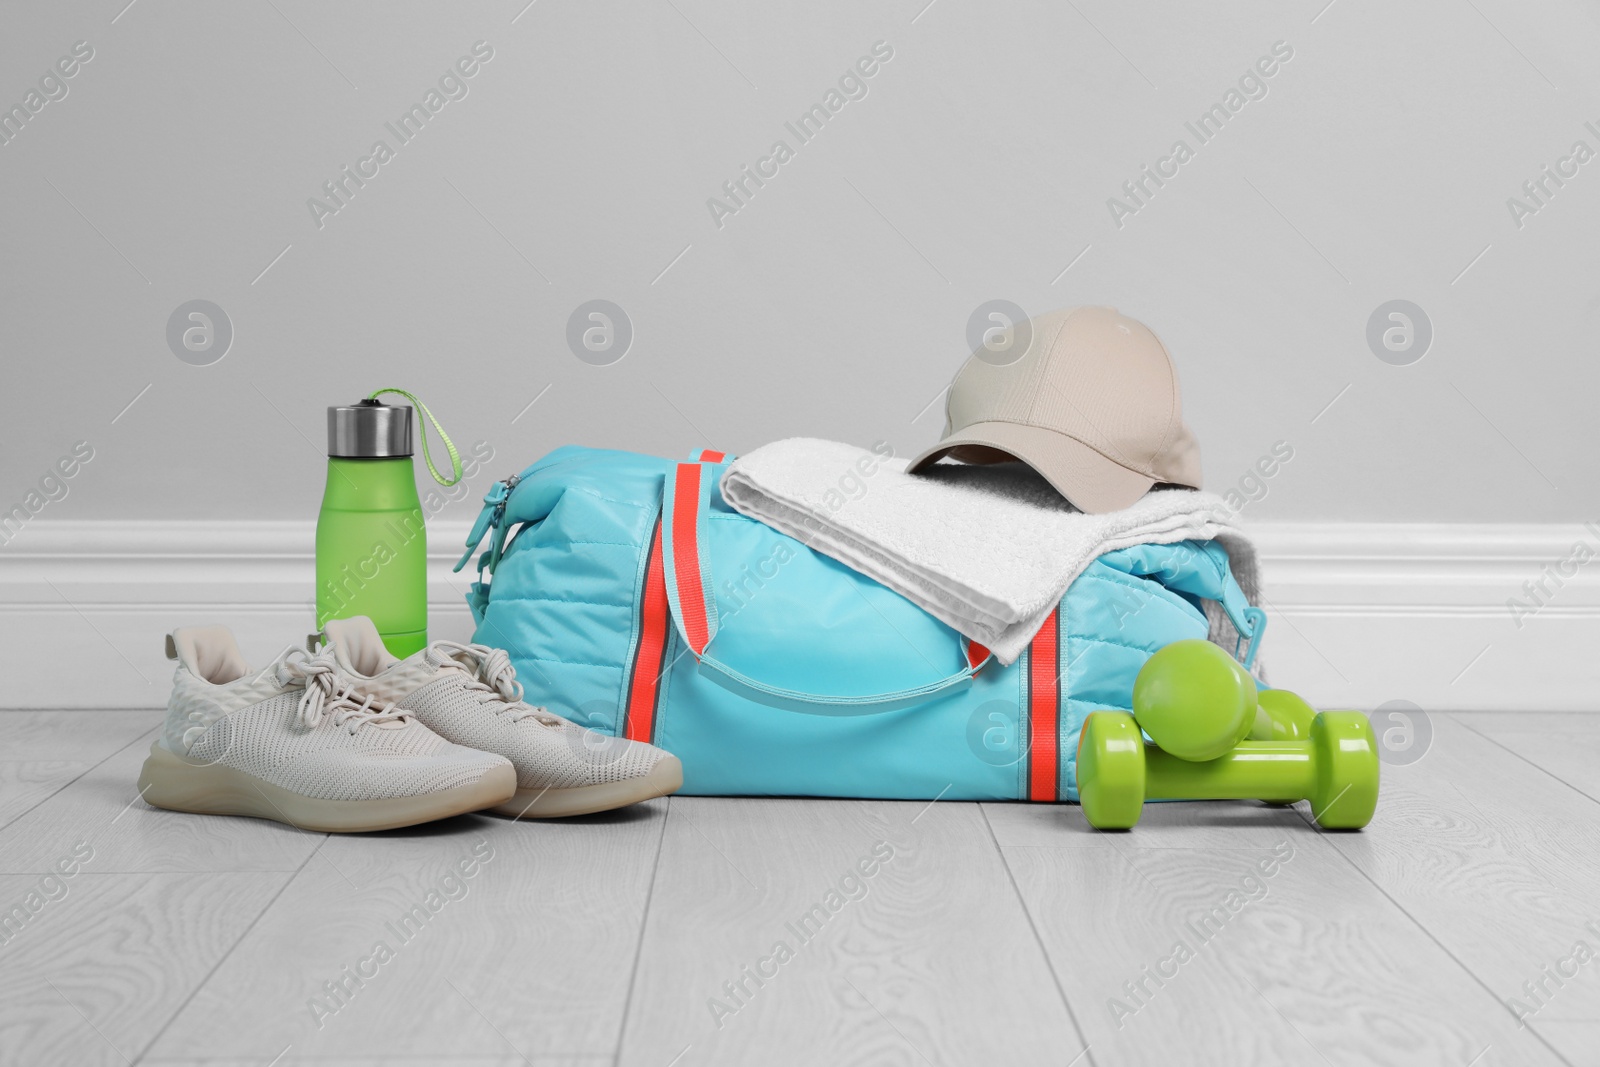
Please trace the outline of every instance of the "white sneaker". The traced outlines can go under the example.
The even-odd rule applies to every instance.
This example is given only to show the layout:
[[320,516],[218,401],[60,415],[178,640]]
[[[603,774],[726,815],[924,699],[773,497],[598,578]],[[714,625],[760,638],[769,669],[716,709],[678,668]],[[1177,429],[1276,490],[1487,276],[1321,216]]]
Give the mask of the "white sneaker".
[[523,689],[504,650],[440,640],[401,661],[386,650],[372,622],[365,616],[327,622],[324,632],[337,662],[359,693],[408,711],[450,741],[506,756],[517,767],[517,795],[492,810],[516,817],[538,818],[568,816],[603,811],[670,794],[682,785],[682,765],[676,757],[649,744],[596,733],[522,700]]
[[225,626],[182,628],[168,636],[167,655],[179,661],[162,735],[153,745],[139,778],[140,795],[150,804],[172,810],[265,818],[320,832],[370,831],[407,826],[491,807],[509,799],[516,788],[516,772],[504,758],[450,743],[404,712],[354,697],[331,656],[292,650],[261,671],[252,672]]

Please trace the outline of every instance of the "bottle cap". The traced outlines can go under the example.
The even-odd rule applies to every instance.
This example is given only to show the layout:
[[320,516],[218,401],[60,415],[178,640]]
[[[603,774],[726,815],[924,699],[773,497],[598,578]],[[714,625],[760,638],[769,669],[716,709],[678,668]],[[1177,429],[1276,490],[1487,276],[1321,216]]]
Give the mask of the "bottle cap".
[[330,458],[364,458],[409,457],[413,455],[413,408],[408,405],[389,405],[369,399],[350,406],[331,406],[327,408],[328,430],[328,454]]

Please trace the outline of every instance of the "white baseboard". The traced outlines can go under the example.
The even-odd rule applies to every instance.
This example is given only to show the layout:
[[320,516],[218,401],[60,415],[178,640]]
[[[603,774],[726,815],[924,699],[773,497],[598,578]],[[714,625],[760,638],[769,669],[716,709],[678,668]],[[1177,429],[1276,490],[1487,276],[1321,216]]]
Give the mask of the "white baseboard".
[[[1369,709],[1399,698],[1433,711],[1600,711],[1600,524],[1258,524],[1249,529],[1262,555],[1269,629],[1264,649],[1272,683],[1301,692],[1317,706]],[[1579,545],[1587,562],[1561,573]],[[1525,584],[1544,581],[1545,591],[1529,594]],[[1515,614],[1507,604],[1514,598],[1529,608]]]
[[[1561,525],[1307,524],[1259,524],[1250,528],[1262,553],[1270,625],[1262,654],[1274,684],[1294,689],[1319,706],[1370,708],[1396,698],[1430,710],[1600,710],[1600,558],[1564,577],[1554,568],[1581,544],[1600,557],[1600,526]],[[234,629],[248,657],[263,661],[312,627],[313,524],[309,522],[35,522],[0,549],[0,641],[10,668],[0,692],[0,708],[151,707],[165,704],[171,668],[162,656],[162,636],[174,626],[223,621]],[[468,524],[440,521],[430,526],[430,628],[433,635],[466,639],[472,624],[462,598],[470,576],[450,574]],[[1518,622],[1506,604],[1514,596],[1536,608]],[[1543,577],[1542,607],[1523,588]]]
[[[173,668],[164,656],[164,635],[176,626],[221,623],[232,628],[248,661],[265,664],[289,643],[302,643],[314,627],[314,522],[202,522],[198,521],[52,522],[35,520],[0,550],[0,645],[12,653],[14,664],[37,664],[39,669],[12,670],[0,696],[0,708],[100,708],[165,706]],[[429,619],[431,636],[468,640],[474,628],[463,598],[471,576],[450,574],[471,523],[434,522],[429,525]]]

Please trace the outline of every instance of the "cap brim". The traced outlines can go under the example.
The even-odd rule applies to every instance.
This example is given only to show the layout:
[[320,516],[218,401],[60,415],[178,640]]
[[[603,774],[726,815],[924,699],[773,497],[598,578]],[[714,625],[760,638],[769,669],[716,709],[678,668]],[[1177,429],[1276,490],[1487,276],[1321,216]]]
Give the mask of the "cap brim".
[[[1050,430],[1008,422],[979,422],[949,436],[913,459],[906,469],[912,474],[953,453],[957,459],[982,464],[1012,458],[1028,464],[1079,510],[1088,513],[1107,513],[1131,506],[1156,484],[1156,480],[1125,467],[1073,438]],[[1004,453],[1004,457],[959,455],[965,449],[989,449]]]

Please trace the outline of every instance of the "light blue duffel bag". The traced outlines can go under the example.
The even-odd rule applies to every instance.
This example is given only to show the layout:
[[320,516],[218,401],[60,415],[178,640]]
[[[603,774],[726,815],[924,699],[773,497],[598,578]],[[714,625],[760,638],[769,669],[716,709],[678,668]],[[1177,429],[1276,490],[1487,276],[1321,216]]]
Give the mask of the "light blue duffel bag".
[[685,794],[796,795],[921,799],[1075,801],[1077,736],[1090,710],[1130,708],[1133,679],[1148,656],[1170,642],[1209,634],[1203,601],[1216,601],[1254,653],[1265,619],[1245,602],[1220,544],[1195,541],[1119,549],[1099,557],[1073,584],[1026,654],[1007,667],[898,594],[772,528],[730,510],[717,488],[726,457],[709,451],[686,463],[616,451],[564,446],[491,490],[468,542],[464,566],[488,537],[468,599],[477,623],[476,641],[507,649],[531,700],[601,733],[651,741],[682,759]]

